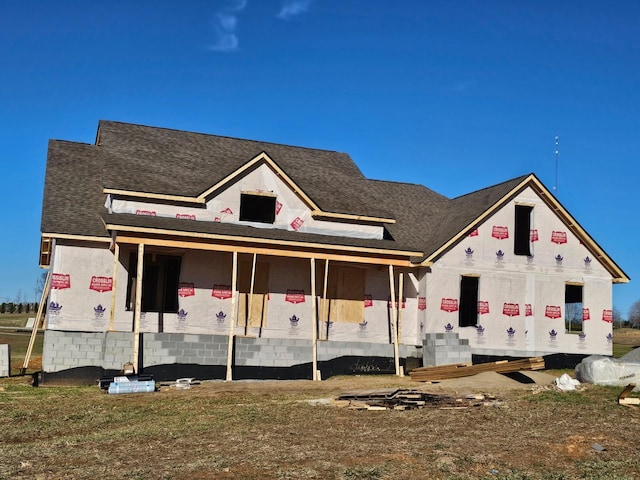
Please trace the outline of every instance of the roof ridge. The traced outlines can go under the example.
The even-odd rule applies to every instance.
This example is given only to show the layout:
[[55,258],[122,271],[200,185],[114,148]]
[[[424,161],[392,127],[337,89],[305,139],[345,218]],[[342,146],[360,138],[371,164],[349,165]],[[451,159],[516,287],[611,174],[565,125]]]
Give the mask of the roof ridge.
[[455,197],[450,200],[456,200],[472,195],[501,186],[519,179],[521,181],[529,177],[535,177],[534,173],[529,173],[524,175],[523,175],[509,179],[499,183],[466,193],[456,197]]
[[282,147],[293,148],[303,150],[315,151],[335,153],[351,157],[348,153],[334,150],[306,147],[281,143],[243,138],[226,135],[221,135],[173,128],[165,127],[160,127],[149,125],[111,120],[99,120],[99,127],[103,124],[118,124],[146,128],[154,130],[162,130],[201,136],[222,138],[226,139],[266,145],[272,145]]

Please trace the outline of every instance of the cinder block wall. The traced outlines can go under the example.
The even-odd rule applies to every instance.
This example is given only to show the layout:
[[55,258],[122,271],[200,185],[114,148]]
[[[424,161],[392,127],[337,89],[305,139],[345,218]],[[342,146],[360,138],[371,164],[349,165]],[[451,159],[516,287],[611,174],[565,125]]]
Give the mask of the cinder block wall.
[[[124,363],[131,361],[133,353],[133,332],[81,332],[48,330],[45,334],[43,350],[43,371],[50,373],[77,367],[92,366],[120,370]],[[225,366],[227,362],[228,337],[223,335],[168,333],[143,333],[141,347],[143,367],[171,364],[191,364]],[[287,339],[236,337],[234,366],[289,367],[312,362],[312,347],[310,339]],[[321,341],[317,343],[318,361],[322,362],[345,356],[393,358],[393,345],[361,342]],[[415,346],[401,345],[399,351],[400,357],[420,357],[419,351]]]
[[459,339],[458,333],[427,333],[423,341],[423,348],[422,350],[424,366],[434,366],[464,363],[470,363],[472,360],[471,350],[468,339]]
[[221,335],[197,334],[165,333],[144,333],[143,338],[143,367],[168,364],[227,365],[228,337]]
[[0,377],[10,377],[10,346],[7,344],[2,344],[0,347]]
[[133,353],[133,332],[83,332],[47,330],[44,335],[42,369],[46,372],[56,372],[72,368],[86,366],[98,366],[108,369],[121,369],[124,363],[131,361]]
[[312,344],[310,340],[296,339],[258,338],[237,337],[235,351],[235,366],[242,366],[290,367],[291,366],[312,362]]

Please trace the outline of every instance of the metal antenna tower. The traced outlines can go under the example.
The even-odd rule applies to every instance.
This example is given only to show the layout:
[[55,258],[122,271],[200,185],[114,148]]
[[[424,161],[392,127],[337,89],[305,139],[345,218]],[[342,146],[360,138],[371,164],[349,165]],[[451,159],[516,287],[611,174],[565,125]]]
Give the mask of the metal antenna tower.
[[559,137],[557,134],[555,137],[555,183],[553,188],[555,192],[556,190],[557,192],[558,178],[558,164],[559,144]]

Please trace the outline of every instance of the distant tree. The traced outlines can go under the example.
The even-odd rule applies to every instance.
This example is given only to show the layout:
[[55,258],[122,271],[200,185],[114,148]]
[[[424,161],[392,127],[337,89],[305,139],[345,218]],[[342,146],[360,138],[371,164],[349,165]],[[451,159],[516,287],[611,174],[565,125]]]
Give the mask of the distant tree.
[[17,313],[20,314],[23,312],[23,305],[22,303],[18,303],[17,309]]
[[2,314],[6,313],[7,307],[7,306],[6,302],[2,302],[2,304],[0,304],[0,313]]
[[36,285],[35,290],[36,300],[40,299],[46,283],[47,273],[48,272],[44,271],[39,274],[36,280]]
[[640,300],[639,300],[632,304],[629,310],[628,316],[628,320],[632,327],[640,327]]
[[622,314],[619,308],[613,307],[612,313],[613,315],[613,323],[614,327],[617,326],[620,328],[622,328],[624,321],[623,317],[622,319]]
[[8,313],[15,313],[15,304],[13,302],[9,302],[8,307]]

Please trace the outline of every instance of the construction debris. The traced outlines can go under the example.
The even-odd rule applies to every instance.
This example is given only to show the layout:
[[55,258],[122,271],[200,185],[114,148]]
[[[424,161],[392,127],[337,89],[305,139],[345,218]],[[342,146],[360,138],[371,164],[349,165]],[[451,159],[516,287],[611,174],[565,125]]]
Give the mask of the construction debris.
[[640,405],[640,398],[634,397],[629,397],[629,394],[636,388],[636,384],[632,383],[627,385],[625,389],[618,395],[618,403],[627,406],[631,406]]
[[428,367],[423,367],[412,370],[410,374],[412,380],[417,381],[429,382],[475,375],[480,373],[492,371],[499,373],[510,373],[525,370],[541,370],[545,368],[545,363],[543,357],[532,357],[526,359],[509,361],[505,360],[487,363],[475,364],[458,364]]
[[430,407],[435,407],[443,409],[460,408],[494,405],[498,402],[495,397],[483,394],[477,394],[469,395],[459,398],[446,395],[435,394],[414,390],[402,389],[363,391],[342,394],[334,400],[334,405],[343,408],[374,411],[379,410],[406,410]]

